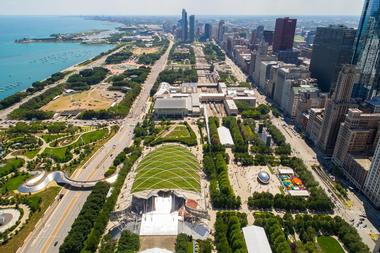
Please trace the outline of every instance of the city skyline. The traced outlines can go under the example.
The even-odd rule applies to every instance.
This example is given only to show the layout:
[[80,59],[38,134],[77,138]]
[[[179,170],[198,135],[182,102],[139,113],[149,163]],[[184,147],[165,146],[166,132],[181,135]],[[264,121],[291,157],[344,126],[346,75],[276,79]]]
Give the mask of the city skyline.
[[[332,2],[327,0],[318,0],[311,6],[308,1],[302,0],[294,0],[290,1],[278,0],[269,0],[264,2],[257,0],[252,1],[238,0],[234,1],[226,0],[212,0],[207,2],[199,0],[192,1],[184,0],[177,1],[165,0],[156,1],[152,0],[142,0],[137,2],[129,0],[111,0],[106,2],[99,0],[95,0],[91,1],[87,0],[78,1],[68,0],[65,1],[61,0],[54,1],[42,0],[25,1],[21,0],[4,0],[0,2],[0,15],[176,15],[183,7],[188,11],[197,15],[306,15],[304,16],[324,15],[360,16],[363,4],[363,0],[336,0]],[[217,3],[218,8],[214,8]]]

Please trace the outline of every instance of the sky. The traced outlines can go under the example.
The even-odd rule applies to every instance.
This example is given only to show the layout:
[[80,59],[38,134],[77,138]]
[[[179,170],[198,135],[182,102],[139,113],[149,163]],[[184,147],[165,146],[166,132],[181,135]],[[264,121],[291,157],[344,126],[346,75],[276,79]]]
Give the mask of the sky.
[[352,15],[359,16],[361,11],[364,0],[0,0],[0,15],[105,15],[179,15],[182,8],[186,8],[188,12],[197,15]]

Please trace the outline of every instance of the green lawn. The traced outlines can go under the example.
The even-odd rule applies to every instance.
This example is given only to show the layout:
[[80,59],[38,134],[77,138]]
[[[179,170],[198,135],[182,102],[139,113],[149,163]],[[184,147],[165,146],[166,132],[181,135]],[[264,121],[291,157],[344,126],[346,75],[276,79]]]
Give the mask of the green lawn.
[[339,253],[345,253],[344,251],[337,240],[332,237],[328,236],[321,236],[317,238],[317,240],[319,245],[322,250],[323,253],[332,253],[330,252]]
[[177,125],[169,134],[164,137],[167,138],[185,138],[190,137],[190,134],[186,126],[184,125]]
[[13,253],[17,251],[19,247],[23,244],[27,236],[34,230],[37,223],[41,218],[46,210],[51,204],[54,200],[60,190],[60,187],[52,187],[34,195],[33,196],[31,201],[34,202],[39,198],[41,199],[40,207],[39,211],[33,213],[28,221],[22,229],[11,239],[6,243],[0,246],[0,253]]
[[5,160],[0,162],[0,177],[1,177],[5,176],[14,171],[18,168],[22,166],[24,164],[24,160],[20,158],[12,158],[14,159]]
[[68,134],[64,134],[60,133],[62,134],[45,134],[41,136],[42,140],[43,138],[47,144],[48,143],[55,140],[60,138]]
[[28,150],[24,152],[24,156],[25,156],[30,159],[32,159],[38,154],[39,150],[39,149],[35,150]]
[[63,147],[56,147],[58,148],[50,147],[45,149],[43,153],[44,154],[58,162],[66,162],[70,160],[71,160],[71,156],[66,156],[66,152],[67,152],[77,147],[78,147],[91,143],[95,142],[105,137],[109,132],[107,128],[103,128],[101,129],[100,129],[82,134],[80,138],[75,142]]
[[178,145],[166,145],[158,148],[146,155],[136,169],[137,173],[132,189],[133,192],[137,192],[146,190],[161,189],[179,189],[200,192],[200,177],[199,175],[200,165],[194,155],[187,149]]
[[10,191],[16,190],[26,179],[30,177],[30,175],[28,174],[21,174],[23,175],[19,175],[10,179],[0,188],[0,192],[4,194]]

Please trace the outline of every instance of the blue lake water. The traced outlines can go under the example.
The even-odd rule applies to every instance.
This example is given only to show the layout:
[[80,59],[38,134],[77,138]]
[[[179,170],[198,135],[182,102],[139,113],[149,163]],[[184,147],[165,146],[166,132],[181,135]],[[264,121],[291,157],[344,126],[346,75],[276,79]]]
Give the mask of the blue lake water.
[[17,39],[26,38],[34,38],[47,37],[52,34],[57,33],[72,33],[89,31],[95,29],[104,29],[111,30],[121,25],[115,23],[91,20],[79,17],[27,16],[0,16],[0,99],[30,87],[33,82],[39,80],[44,79],[52,74],[75,64],[80,63],[112,48],[112,45],[86,45],[78,43],[65,42],[53,43],[40,43],[20,44],[13,42]]

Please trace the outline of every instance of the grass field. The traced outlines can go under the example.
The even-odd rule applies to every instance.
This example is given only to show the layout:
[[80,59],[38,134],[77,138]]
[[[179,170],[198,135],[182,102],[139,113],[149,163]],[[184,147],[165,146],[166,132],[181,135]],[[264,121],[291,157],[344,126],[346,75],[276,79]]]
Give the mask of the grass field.
[[120,102],[122,98],[122,94],[118,92],[112,91],[108,91],[107,86],[101,85],[103,86],[97,86],[87,91],[82,92],[69,95],[62,96],[52,101],[43,107],[42,106],[42,110],[47,111],[62,112],[68,110],[96,110],[108,109],[114,103]]
[[14,171],[18,168],[22,166],[24,162],[22,159],[18,158],[12,158],[14,159],[5,160],[1,162],[0,163],[0,177],[5,176]]
[[46,210],[54,200],[60,189],[59,187],[53,187],[35,195],[34,196],[41,198],[40,210],[32,214],[27,223],[15,236],[6,243],[4,245],[0,245],[0,253],[12,253],[16,252],[21,245],[23,245],[24,241],[29,234],[34,230],[37,223],[41,218]]
[[344,253],[344,251],[340,245],[337,240],[332,237],[328,236],[321,236],[317,238],[318,243],[323,253],[332,253],[330,252],[339,253]]
[[71,149],[95,142],[105,137],[108,133],[108,129],[107,128],[104,128],[100,129],[82,134],[80,138],[75,142],[69,145],[62,147],[54,148],[50,147],[45,149],[43,153],[44,154],[48,156],[57,161],[66,161],[65,156],[66,158],[66,152]]
[[186,126],[184,125],[177,125],[173,130],[168,133],[165,137],[170,138],[185,138],[190,137],[190,134]]
[[38,149],[34,150],[28,150],[24,152],[24,156],[25,156],[30,159],[32,159],[37,155],[40,150]]
[[132,188],[132,192],[137,192],[146,190],[163,189],[175,189],[192,191],[196,192],[200,192],[200,177],[198,173],[200,169],[200,165],[194,155],[184,147],[177,145],[166,145],[158,148],[146,155],[137,168],[137,174]]
[[22,174],[8,180],[0,189],[0,193],[6,193],[10,191],[16,190],[26,179],[30,177],[30,175],[28,174]]
[[156,53],[160,50],[158,49],[160,48],[156,47],[143,48],[137,47],[139,48],[134,48],[132,52],[133,52],[134,55],[139,56],[143,54],[149,54]]
[[68,134],[64,134],[60,133],[61,134],[45,134],[40,137],[45,140],[46,143],[48,143],[57,139],[61,138],[66,135]]

